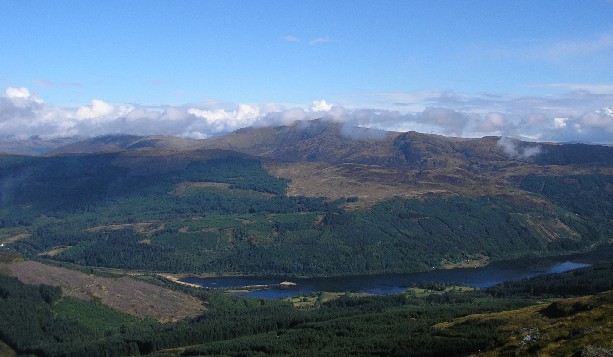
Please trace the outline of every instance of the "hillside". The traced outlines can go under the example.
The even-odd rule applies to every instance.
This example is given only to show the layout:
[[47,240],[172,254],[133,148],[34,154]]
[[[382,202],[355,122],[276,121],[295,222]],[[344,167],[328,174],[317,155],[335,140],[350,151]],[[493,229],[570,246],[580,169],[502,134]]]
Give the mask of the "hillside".
[[[199,141],[154,137],[107,136],[69,145],[47,156],[0,155],[0,252],[10,259],[0,263],[0,331],[0,353],[47,355],[131,355],[157,353],[166,355],[309,354],[449,355],[517,353],[590,354],[610,352],[611,279],[610,244],[613,234],[613,156],[610,147],[575,144],[528,143],[494,137],[463,139],[416,133],[385,133],[316,121],[285,127],[244,129],[225,137]],[[165,278],[172,275],[336,276],[412,272],[480,265],[516,258],[562,255],[584,251],[599,251],[607,263],[578,271],[504,284],[481,291],[442,284],[426,284],[392,296],[353,297],[349,294],[316,293],[286,301],[241,298],[176,284]]]
[[261,159],[271,175],[291,179],[287,193],[294,196],[325,197],[333,200],[345,197],[359,197],[361,206],[379,202],[395,197],[417,198],[433,194],[461,195],[465,196],[509,194],[517,194],[514,188],[522,177],[529,175],[613,174],[613,147],[580,144],[529,143],[507,138],[491,137],[469,139],[448,137],[414,132],[401,133],[354,127],[320,119],[305,122],[297,122],[291,126],[246,128],[221,137],[199,140],[190,140],[168,137],[104,136],[61,147],[48,154],[59,155],[70,153],[93,153],[143,150],[186,151],[201,149],[220,149],[244,153]]
[[200,141],[187,141],[164,138],[102,137],[68,147],[97,151],[93,153],[61,154],[61,150],[49,157],[0,156],[0,241],[8,248],[30,257],[37,255],[81,265],[182,273],[263,274],[320,276],[410,272],[457,266],[470,259],[482,262],[532,255],[548,255],[590,249],[611,239],[613,232],[613,167],[609,147],[518,142],[500,138],[462,139],[415,133],[389,133],[352,128],[319,120],[286,127],[242,129],[226,137]]
[[282,127],[266,128],[246,128],[225,136],[201,141],[203,147],[228,149],[270,159],[265,166],[275,176],[289,178],[288,195],[315,197],[322,196],[332,199],[347,197],[359,197],[361,206],[368,205],[395,197],[418,198],[433,194],[442,195],[482,196],[506,194],[524,195],[515,189],[522,177],[533,175],[613,174],[613,147],[578,144],[532,143],[497,137],[489,137],[469,139],[448,137],[414,132],[401,133],[359,128],[321,120],[315,120]]
[[462,325],[485,326],[492,326],[497,332],[499,337],[495,347],[478,354],[486,356],[515,355],[548,355],[565,356],[574,355],[605,356],[610,355],[613,348],[613,344],[610,339],[613,334],[611,316],[613,316],[613,290],[593,296],[563,299],[544,305],[537,305],[517,310],[465,316],[450,323],[437,324],[435,327],[444,333],[449,329],[457,328]]
[[393,140],[400,133],[388,132],[371,129],[352,127],[319,119],[305,122],[298,122],[290,126],[263,128],[246,128],[222,137],[210,139],[203,141],[204,147],[232,150],[270,158],[281,161],[302,162],[351,163],[370,164],[384,166],[402,166],[402,161],[393,150]]
[[530,162],[542,165],[569,165],[590,164],[598,166],[613,166],[613,148],[609,146],[578,144],[535,143],[497,137],[469,138],[459,138],[413,132],[387,132],[317,119],[309,121],[297,122],[289,126],[254,128],[245,128],[224,136],[199,141],[203,148],[211,148],[231,150],[288,162],[324,162],[330,164],[347,163],[405,169],[434,169],[456,166],[477,171],[481,168],[476,166],[501,162]]
[[206,311],[202,302],[190,295],[144,282],[128,276],[105,277],[60,267],[48,265],[33,261],[8,261],[0,258],[0,270],[4,270],[24,283],[36,285],[42,284],[61,287],[64,295],[87,301],[94,301],[118,311],[142,318],[150,318],[165,322],[176,321],[197,316]]
[[167,136],[156,136],[146,137],[131,135],[105,135],[61,146],[44,153],[48,156],[67,154],[75,154],[113,152],[136,149],[152,149],[178,151],[183,150],[196,149],[200,146],[197,141]]
[[0,136],[0,154],[27,155],[42,155],[54,149],[84,140],[78,137],[73,137],[53,139],[42,139],[38,137],[32,137],[28,139],[23,139],[12,137],[4,137]]
[[[0,351],[7,355],[30,354],[46,356],[81,355],[96,356],[116,356],[153,354],[168,356],[213,355],[353,355],[418,355],[422,356],[526,354],[608,356],[611,352],[613,293],[610,289],[612,263],[546,277],[546,286],[557,295],[545,302],[539,294],[531,295],[530,286],[538,286],[543,279],[538,278],[516,282],[512,287],[496,286],[494,292],[440,284],[427,284],[410,288],[399,294],[384,296],[355,296],[349,293],[339,294],[314,293],[297,299],[311,302],[296,306],[291,301],[246,299],[207,290],[182,287],[180,295],[191,295],[191,299],[206,299],[208,309],[196,318],[161,324],[151,320],[143,320],[110,309],[104,305],[63,296],[60,289],[44,285],[36,286],[23,284],[17,279],[0,274],[0,313],[4,318],[0,320]],[[589,281],[590,291],[579,295],[564,290],[569,282],[574,286]],[[519,296],[518,291],[527,291]]]

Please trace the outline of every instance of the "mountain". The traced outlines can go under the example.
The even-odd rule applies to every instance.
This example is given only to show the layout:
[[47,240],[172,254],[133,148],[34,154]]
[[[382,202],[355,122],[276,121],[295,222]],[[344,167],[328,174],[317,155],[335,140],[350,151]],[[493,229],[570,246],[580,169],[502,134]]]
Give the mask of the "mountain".
[[320,119],[306,122],[299,122],[289,126],[242,129],[228,135],[202,141],[202,147],[232,150],[270,159],[266,166],[272,175],[290,178],[288,192],[295,195],[324,196],[333,199],[352,196],[359,197],[364,205],[395,197],[415,198],[430,194],[486,195],[490,194],[515,193],[514,189],[516,182],[529,173],[542,174],[545,168],[556,175],[577,173],[608,172],[613,165],[613,148],[599,145],[543,143],[525,142],[513,139],[495,137],[473,138],[457,138],[413,132],[400,133],[353,127]]
[[373,129],[359,128],[326,121],[320,119],[304,122],[298,122],[290,126],[263,128],[246,128],[222,137],[205,140],[203,148],[218,148],[238,151],[282,161],[301,162],[352,163],[358,163],[380,165],[399,165],[397,154],[393,149],[393,140],[401,133],[385,132]]
[[116,152],[125,150],[140,149],[153,149],[177,151],[185,150],[196,149],[200,146],[197,141],[168,136],[154,136],[146,137],[131,135],[106,135],[72,143],[56,148],[46,153],[46,155],[75,154],[91,153],[110,152]]
[[0,156],[0,235],[2,242],[24,255],[37,255],[81,265],[187,273],[217,272],[222,273],[301,275],[323,276],[418,271],[459,266],[530,255],[547,255],[590,249],[609,240],[613,231],[613,147],[574,144],[531,143],[496,137],[466,139],[416,133],[384,132],[318,120],[279,127],[242,129],[226,136],[204,140],[191,140],[163,137],[106,136],[68,145],[45,157]]
[[20,139],[13,137],[0,137],[0,153],[6,154],[25,155],[42,155],[56,148],[65,146],[82,140],[82,138],[76,137],[52,139],[43,139],[38,137],[34,137],[26,139]]
[[282,162],[321,162],[329,164],[348,164],[375,165],[388,168],[407,169],[432,169],[450,167],[461,167],[467,169],[475,166],[500,162],[519,162],[546,165],[575,165],[590,164],[604,166],[613,165],[613,147],[578,143],[566,144],[525,142],[520,140],[497,137],[469,138],[458,138],[414,132],[388,132],[317,119],[309,121],[300,121],[288,126],[244,128],[223,136],[201,140],[196,140],[167,136],[106,135],[64,145],[49,151],[47,155],[79,153],[113,152],[146,148],[173,151],[184,151],[200,149],[223,149],[271,159]]
[[531,162],[548,165],[594,164],[613,165],[613,148],[608,146],[579,144],[534,143],[498,137],[470,138],[458,138],[412,132],[387,132],[375,129],[363,128],[317,119],[311,121],[297,122],[289,126],[241,129],[228,135],[202,141],[202,147],[224,149],[242,152],[288,162],[325,162],[331,164],[349,163],[411,169],[458,166],[497,161],[510,161]]
[[[157,136],[110,135],[63,145],[43,156],[0,155],[0,316],[0,354],[88,355],[183,354],[315,354],[456,355],[480,352],[495,355],[505,352],[602,355],[610,352],[611,329],[601,328],[611,321],[611,282],[610,243],[613,236],[613,148],[599,145],[536,143],[498,137],[455,138],[411,132],[385,132],[319,120],[278,127],[248,128],[217,138],[194,140]],[[420,272],[438,269],[472,268],[492,263],[521,264],[587,251],[610,263],[559,275],[505,284],[483,290],[429,282],[392,296],[351,297],[351,293],[320,293],[292,298],[293,304],[281,300],[245,299],[210,290],[175,284],[177,278],[189,275],[244,275],[298,277]],[[160,324],[146,317],[166,320],[203,314],[180,322]],[[173,299],[152,301],[147,291]],[[62,287],[26,285],[22,282],[55,284]],[[177,306],[192,306],[177,314]],[[553,297],[561,300],[539,303]]]
[[202,140],[193,140],[159,136],[149,137],[109,135],[86,140],[58,148],[47,155],[61,155],[71,153],[136,152],[144,151],[173,153],[217,149],[243,153],[260,160],[270,175],[289,179],[287,194],[291,196],[325,197],[331,200],[353,197],[360,199],[353,205],[364,207],[397,197],[404,198],[420,198],[432,195],[480,197],[491,195],[515,195],[531,201],[524,190],[517,189],[527,175],[548,175],[611,174],[613,165],[613,146],[526,142],[502,137],[458,138],[412,132],[401,133],[354,127],[320,119],[310,121],[297,122],[290,126],[247,128],[219,137]]

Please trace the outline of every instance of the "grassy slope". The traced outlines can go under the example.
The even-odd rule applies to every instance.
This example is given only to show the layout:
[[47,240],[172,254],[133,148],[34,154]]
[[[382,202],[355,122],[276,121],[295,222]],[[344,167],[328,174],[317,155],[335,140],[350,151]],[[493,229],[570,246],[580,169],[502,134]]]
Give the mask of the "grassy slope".
[[495,313],[472,315],[457,319],[452,322],[439,324],[435,326],[442,331],[463,325],[478,325],[495,324],[498,337],[493,348],[484,353],[488,356],[509,355],[563,355],[567,356],[601,350],[610,353],[613,349],[613,290],[597,295],[563,299],[548,303],[544,303],[526,308]]

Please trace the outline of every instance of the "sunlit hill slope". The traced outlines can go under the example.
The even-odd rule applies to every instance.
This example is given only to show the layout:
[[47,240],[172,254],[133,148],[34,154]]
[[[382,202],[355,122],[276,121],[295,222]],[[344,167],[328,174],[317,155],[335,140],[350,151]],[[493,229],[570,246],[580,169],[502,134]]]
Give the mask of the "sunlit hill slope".
[[1,240],[20,253],[87,265],[173,272],[305,275],[338,275],[417,271],[479,263],[519,256],[553,254],[590,249],[613,238],[613,147],[578,144],[531,143],[496,137],[465,139],[415,133],[386,132],[318,120],[280,127],[242,129],[226,136],[204,140],[190,140],[167,137],[105,136],[63,146],[42,157],[5,155],[0,159]]

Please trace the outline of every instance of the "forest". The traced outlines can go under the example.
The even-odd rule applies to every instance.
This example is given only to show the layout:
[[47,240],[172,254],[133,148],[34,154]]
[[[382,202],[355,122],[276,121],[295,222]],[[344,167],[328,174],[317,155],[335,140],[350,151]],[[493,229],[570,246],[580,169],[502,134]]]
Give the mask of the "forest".
[[525,256],[551,255],[584,250],[607,241],[613,231],[613,176],[598,174],[567,176],[525,176],[516,188],[526,192],[521,195],[456,196],[434,196],[423,199],[394,198],[363,209],[350,209],[358,197],[330,200],[324,198],[285,195],[288,180],[271,176],[260,161],[246,155],[222,151],[199,151],[166,156],[158,153],[114,153],[60,156],[45,158],[5,156],[0,161],[1,200],[0,233],[4,236],[28,236],[11,242],[10,249],[29,257],[44,256],[51,259],[89,266],[178,273],[236,273],[260,275],[329,276],[423,271],[453,266],[475,257],[484,257],[490,261]]
[[[187,294],[206,305],[205,313],[177,322],[161,322],[115,311],[96,299],[85,301],[72,297],[58,287],[23,284],[0,266],[0,353],[37,356],[182,355],[431,355],[464,355],[481,351],[535,354],[547,344],[513,345],[520,330],[509,316],[518,316],[529,325],[545,322],[564,332],[555,342],[565,348],[553,354],[579,354],[583,351],[573,343],[610,349],[612,269],[610,254],[601,264],[571,272],[506,283],[482,290],[433,282],[410,287],[400,294],[381,296],[315,293],[295,298],[309,303],[297,305],[290,300],[271,300],[233,296],[220,291],[178,285],[158,273],[316,277],[415,272],[458,267],[470,260],[479,265],[516,258],[540,258],[589,251],[606,253],[613,233],[613,176],[594,172],[513,175],[514,186],[493,194],[430,194],[417,198],[393,197],[364,205],[357,196],[334,199],[287,194],[290,180],[269,174],[266,160],[223,150],[173,152],[139,150],[111,153],[62,155],[49,157],[0,156],[0,226],[1,252],[48,264],[58,264],[90,274],[136,273],[135,278]],[[557,327],[561,317],[567,319],[567,327]],[[538,335],[544,341],[555,333],[550,332]]]
[[[376,355],[463,355],[493,348],[509,338],[509,333],[500,328],[502,320],[470,320],[442,329],[436,326],[472,314],[488,314],[541,305],[540,309],[553,309],[541,300],[544,296],[555,299],[601,293],[612,289],[613,263],[606,263],[579,270],[508,283],[483,290],[464,289],[439,283],[420,286],[420,294],[410,289],[403,293],[385,296],[354,296],[346,294],[329,301],[319,301],[310,308],[297,309],[290,302],[282,300],[247,299],[223,294],[217,291],[169,285],[194,295],[206,301],[210,309],[201,316],[176,323],[164,323],[140,319],[114,311],[93,301],[88,302],[64,296],[58,287],[24,285],[12,277],[0,275],[0,339],[18,354],[34,354],[40,356],[95,356],[148,354],[163,356],[272,354],[277,355],[320,355],[343,354]],[[167,285],[167,281],[150,276],[148,281]],[[612,323],[610,314],[601,324]],[[589,289],[580,292],[587,283]]]

